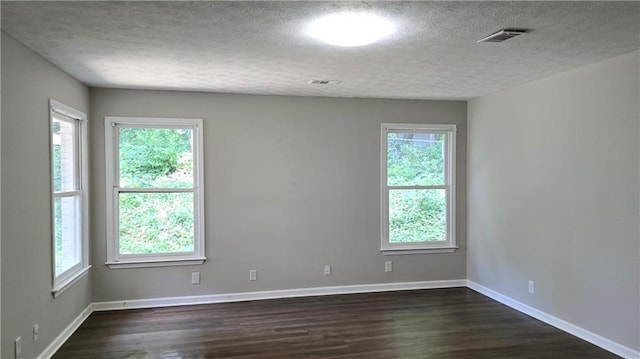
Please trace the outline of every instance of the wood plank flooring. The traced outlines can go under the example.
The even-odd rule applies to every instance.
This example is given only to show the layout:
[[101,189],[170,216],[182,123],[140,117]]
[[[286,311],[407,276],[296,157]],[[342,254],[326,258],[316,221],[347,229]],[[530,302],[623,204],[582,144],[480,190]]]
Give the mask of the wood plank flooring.
[[54,359],[97,358],[172,358],[176,359],[225,358],[242,359],[325,358],[329,359],[348,358],[372,359],[381,358],[415,359],[420,358],[539,358],[552,359],[619,358],[611,353],[503,305],[467,288],[452,288],[411,291],[344,295],[269,300],[246,302],[93,313],[59,350]]

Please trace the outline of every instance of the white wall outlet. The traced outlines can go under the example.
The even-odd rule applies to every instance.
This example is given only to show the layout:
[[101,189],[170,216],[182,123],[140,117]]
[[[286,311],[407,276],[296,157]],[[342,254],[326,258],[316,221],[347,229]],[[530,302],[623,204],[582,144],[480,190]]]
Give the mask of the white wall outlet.
[[257,279],[257,270],[250,270],[249,273],[249,280],[252,281],[256,281]]
[[324,266],[324,270],[323,272],[324,276],[330,276],[331,274],[331,267],[330,265],[326,265]]
[[199,285],[200,283],[200,272],[192,272],[191,277],[191,284],[195,285]]
[[530,280],[528,282],[528,291],[530,294],[534,294],[535,290],[535,285],[534,281]]
[[385,261],[385,272],[392,272],[393,270],[393,265],[392,261]]
[[15,359],[20,359],[22,355],[22,347],[21,342],[21,338],[20,336],[15,339]]
[[36,342],[38,340],[39,336],[39,325],[37,324],[36,323],[33,327],[33,341]]

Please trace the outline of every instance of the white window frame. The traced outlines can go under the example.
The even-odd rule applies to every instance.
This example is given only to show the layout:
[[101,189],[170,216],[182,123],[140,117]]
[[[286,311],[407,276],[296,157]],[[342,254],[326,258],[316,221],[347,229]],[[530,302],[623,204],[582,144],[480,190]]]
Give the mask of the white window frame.
[[[203,120],[194,118],[164,118],[142,117],[122,117],[106,116],[105,121],[106,198],[107,230],[107,264],[111,269],[124,268],[151,267],[183,265],[196,265],[203,264],[205,260],[204,219],[204,182],[203,159]],[[119,223],[118,204],[119,192],[142,192],[165,191],[153,188],[149,189],[123,189],[118,186],[119,171],[117,162],[119,149],[117,131],[119,127],[150,128],[188,128],[193,130],[193,143],[194,183],[193,188],[185,189],[170,189],[169,192],[194,192],[194,252],[176,254],[172,253],[127,255],[119,253],[118,227]]]
[[[51,187],[51,203],[52,255],[52,294],[57,297],[89,272],[90,267],[89,260],[89,231],[88,216],[89,212],[88,187],[89,180],[88,165],[87,126],[87,114],[54,100],[49,99],[49,124]],[[78,212],[80,219],[80,237],[77,244],[80,248],[81,262],[56,276],[55,229],[55,218],[54,205],[56,198],[69,197],[78,197],[80,202]],[[75,174],[78,185],[75,191],[55,193],[54,186],[53,157],[53,137],[51,133],[54,117],[74,123],[76,140],[75,152],[76,164]]]
[[[455,184],[456,172],[456,125],[450,124],[407,124],[381,123],[381,251],[384,255],[395,254],[444,253],[452,252],[457,249],[455,232],[456,226],[455,210],[456,196]],[[412,133],[436,133],[445,135],[445,184],[436,186],[387,186],[387,167],[387,138],[389,132]],[[389,193],[393,189],[446,189],[446,241],[433,242],[399,243],[389,243],[389,207],[388,203]]]

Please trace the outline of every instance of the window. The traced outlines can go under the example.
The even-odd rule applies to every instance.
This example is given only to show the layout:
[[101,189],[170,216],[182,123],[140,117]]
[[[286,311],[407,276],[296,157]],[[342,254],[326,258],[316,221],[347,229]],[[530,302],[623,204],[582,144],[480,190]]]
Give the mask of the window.
[[50,100],[51,159],[52,207],[53,291],[54,297],[58,295],[81,277],[88,272],[88,197],[87,190],[88,174],[87,169],[86,122],[87,118],[85,114],[62,104],[54,100]]
[[428,251],[437,252],[452,252],[455,248],[455,137],[456,129],[455,125],[420,125],[382,124],[381,149],[381,168],[382,176],[381,183],[382,241],[381,250],[385,253],[411,253]]
[[203,180],[202,159],[202,119],[138,118],[106,117],[105,123],[107,206],[107,264],[112,268],[199,264],[204,262]]

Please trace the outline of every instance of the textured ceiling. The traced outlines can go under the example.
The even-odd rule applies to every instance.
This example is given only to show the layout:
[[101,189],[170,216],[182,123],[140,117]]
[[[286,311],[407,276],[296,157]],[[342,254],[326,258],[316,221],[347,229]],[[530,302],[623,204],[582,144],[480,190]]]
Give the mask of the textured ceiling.
[[[640,49],[640,2],[555,2],[551,1],[533,2],[256,2],[13,2],[1,1],[2,29],[67,72],[90,86],[246,93],[355,97],[442,99],[470,99],[635,50]],[[305,35],[305,26],[316,17],[345,10],[369,11],[386,17],[395,22],[396,30],[391,37],[369,46],[354,48],[334,47],[321,43]],[[531,33],[500,44],[476,44],[479,39],[506,26],[530,29]],[[309,79],[337,80],[339,85],[309,85]]]

